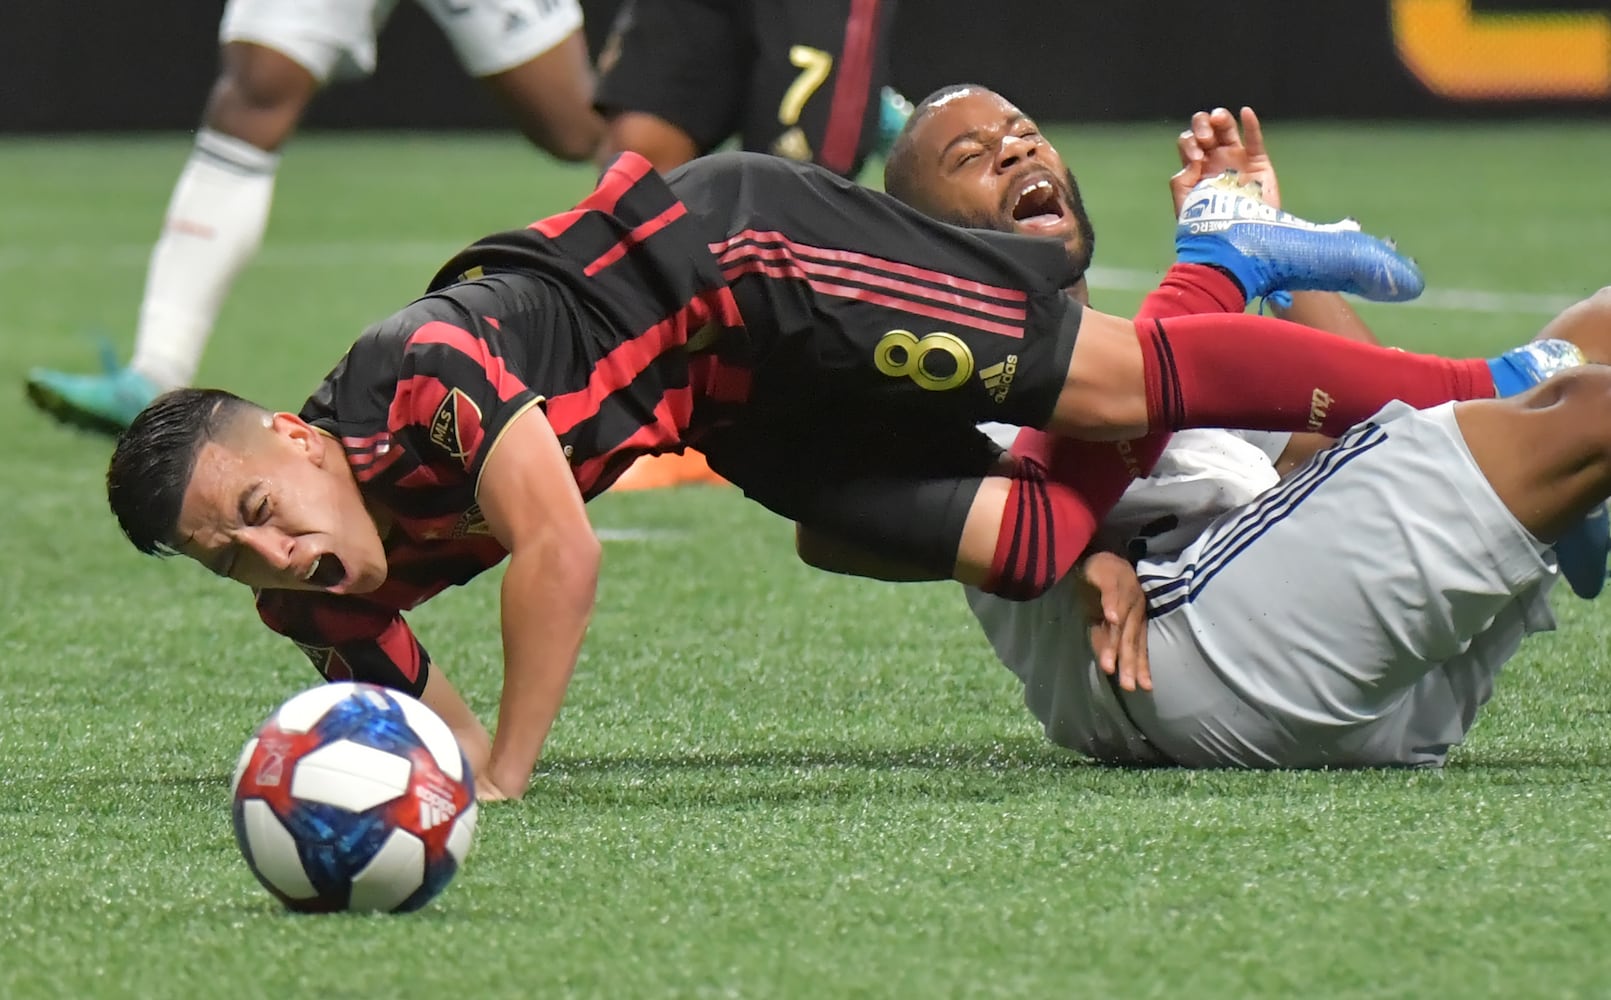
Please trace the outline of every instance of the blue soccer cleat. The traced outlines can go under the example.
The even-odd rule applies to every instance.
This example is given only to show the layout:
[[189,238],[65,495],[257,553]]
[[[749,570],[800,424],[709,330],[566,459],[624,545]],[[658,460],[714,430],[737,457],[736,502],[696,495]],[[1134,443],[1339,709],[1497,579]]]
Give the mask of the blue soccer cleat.
[[1555,547],[1559,568],[1574,593],[1582,599],[1594,599],[1603,590],[1607,577],[1607,562],[1611,552],[1611,513],[1603,502],[1598,504],[1580,521],[1568,529],[1556,540]]
[[914,106],[900,92],[889,86],[884,86],[879,93],[879,123],[878,152],[884,156],[888,155],[906,123],[914,112]]
[[1415,263],[1399,254],[1391,243],[1364,233],[1353,219],[1327,224],[1315,224],[1263,203],[1258,182],[1241,183],[1233,170],[1199,183],[1185,198],[1175,234],[1178,261],[1215,266],[1227,271],[1240,283],[1248,301],[1278,292],[1310,290],[1348,292],[1373,301],[1407,301],[1420,295],[1425,283]]
[[[1585,518],[1567,529],[1554,545],[1561,573],[1574,593],[1581,598],[1592,599],[1603,590],[1607,577],[1607,561],[1611,551],[1611,515],[1602,501],[1589,511]],[[1576,345],[1563,340],[1543,339],[1530,342],[1488,361],[1498,396],[1502,398],[1518,394],[1560,372],[1586,364],[1586,358]]]
[[159,394],[159,388],[144,376],[130,368],[119,366],[109,348],[102,348],[103,374],[77,375],[40,368],[31,369],[26,380],[26,391],[29,399],[40,409],[66,424],[115,436],[127,428],[137,414]]

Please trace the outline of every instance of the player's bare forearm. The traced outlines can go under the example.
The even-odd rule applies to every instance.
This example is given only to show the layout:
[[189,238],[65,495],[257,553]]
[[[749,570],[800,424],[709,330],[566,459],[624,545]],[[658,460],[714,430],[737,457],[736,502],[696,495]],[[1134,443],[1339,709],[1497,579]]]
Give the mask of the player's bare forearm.
[[1331,292],[1297,292],[1292,294],[1292,305],[1285,309],[1276,308],[1275,313],[1282,318],[1367,344],[1379,345],[1380,341],[1359,315],[1340,294]]
[[470,765],[473,774],[479,778],[485,773],[489,758],[491,739],[485,727],[459,694],[438,664],[433,664],[420,700],[447,723],[461,747]]
[[1316,454],[1334,444],[1336,439],[1325,435],[1310,433],[1292,433],[1286,446],[1273,464],[1277,475],[1283,479],[1305,463]]
[[490,532],[511,553],[500,596],[505,679],[487,773],[490,787],[482,798],[523,794],[565,694],[594,604],[601,550],[564,451],[541,410],[533,406],[506,426],[482,472],[477,495]]
[[594,605],[600,557],[597,540],[590,534],[544,551],[513,553],[503,582],[501,600],[504,676],[497,726],[487,771],[492,784],[508,797],[518,797],[525,792],[566,693]]

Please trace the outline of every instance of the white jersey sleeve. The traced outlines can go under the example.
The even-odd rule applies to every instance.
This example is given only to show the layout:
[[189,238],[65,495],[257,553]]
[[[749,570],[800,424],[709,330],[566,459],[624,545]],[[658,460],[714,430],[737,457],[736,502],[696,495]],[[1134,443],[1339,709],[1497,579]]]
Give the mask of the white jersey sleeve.
[[1548,596],[1556,577],[1555,557],[1501,502],[1465,446],[1450,403],[1422,412],[1394,402],[1276,486],[1218,519],[1176,557],[1144,560],[1136,567],[1150,606],[1147,639],[1153,690],[1121,694],[1095,666],[1070,577],[1036,601],[1016,603],[970,590],[966,598],[997,654],[1024,684],[1024,701],[1052,741],[1100,760],[1129,763],[1169,762],[1188,767],[1286,767],[1436,766],[1465,738],[1503,666],[1527,635],[1555,627]]
[[[1197,429],[1174,433],[1150,475],[1133,483],[1103,521],[1096,540],[1106,549],[1126,554],[1132,560],[1175,555],[1194,540],[1216,517],[1249,501],[1279,481],[1274,464],[1291,439],[1288,433]],[[979,425],[1001,448],[1010,448],[1020,428],[1009,424],[989,423]]]
[[1260,435],[1250,438],[1250,433],[1203,429],[1176,432],[1149,476],[1133,483],[1101,524],[1097,540],[1104,548],[1123,553],[1132,560],[1176,554],[1192,542],[1218,516],[1252,500],[1279,480],[1269,450],[1273,447],[1277,456],[1285,446],[1286,435]]

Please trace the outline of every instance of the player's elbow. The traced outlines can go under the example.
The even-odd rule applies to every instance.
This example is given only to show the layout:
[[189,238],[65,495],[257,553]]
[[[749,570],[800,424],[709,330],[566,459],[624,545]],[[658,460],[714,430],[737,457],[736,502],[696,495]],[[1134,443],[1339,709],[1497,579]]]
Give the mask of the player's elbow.
[[552,611],[584,616],[590,615],[595,601],[602,562],[602,546],[592,530],[581,530],[565,536],[557,534],[514,546],[505,578],[505,608],[513,595],[517,607],[526,607],[534,594],[541,594],[541,602]]

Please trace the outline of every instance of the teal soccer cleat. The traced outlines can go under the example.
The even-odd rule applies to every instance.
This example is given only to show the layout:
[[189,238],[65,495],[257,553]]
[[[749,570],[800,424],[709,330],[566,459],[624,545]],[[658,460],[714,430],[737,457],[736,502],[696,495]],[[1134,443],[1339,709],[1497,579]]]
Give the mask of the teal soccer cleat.
[[[1611,551],[1611,514],[1603,501],[1589,511],[1583,520],[1570,527],[1554,544],[1561,573],[1575,594],[1581,598],[1592,599],[1603,590],[1607,577],[1607,561]],[[1518,394],[1558,373],[1587,363],[1580,349],[1570,342],[1543,338],[1521,346],[1488,361],[1498,396],[1502,398]]]
[[1178,261],[1215,266],[1231,274],[1241,284],[1248,301],[1278,292],[1310,290],[1348,292],[1373,301],[1407,301],[1420,295],[1425,283],[1415,263],[1399,254],[1391,243],[1364,233],[1353,219],[1327,224],[1315,224],[1263,203],[1258,182],[1241,183],[1233,170],[1199,183],[1185,198],[1175,234]]
[[64,423],[113,436],[120,434],[141,410],[159,394],[159,389],[147,378],[130,368],[118,366],[109,348],[103,348],[102,358],[104,373],[91,375],[77,375],[40,368],[31,369],[26,380],[26,391],[29,399],[39,408]]
[[914,106],[900,92],[889,86],[884,86],[879,92],[879,138],[878,153],[887,157],[902,130],[914,111]]

